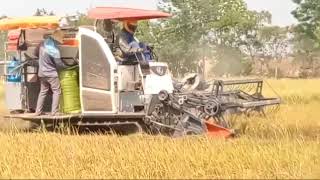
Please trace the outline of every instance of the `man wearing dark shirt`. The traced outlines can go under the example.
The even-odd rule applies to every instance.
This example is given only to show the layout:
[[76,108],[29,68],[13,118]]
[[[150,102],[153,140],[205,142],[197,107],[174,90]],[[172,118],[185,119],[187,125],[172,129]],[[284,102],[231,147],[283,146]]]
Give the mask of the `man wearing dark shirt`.
[[62,44],[64,35],[63,31],[57,29],[51,36],[47,38],[40,44],[39,49],[39,67],[38,76],[40,80],[41,88],[37,103],[36,114],[38,116],[43,114],[43,110],[45,99],[50,89],[53,93],[52,98],[52,109],[51,114],[52,116],[56,115],[59,111],[59,101],[61,93],[61,89],[60,82],[58,76],[58,71],[62,69],[67,68],[66,67],[61,60],[60,52],[58,48],[58,44]]

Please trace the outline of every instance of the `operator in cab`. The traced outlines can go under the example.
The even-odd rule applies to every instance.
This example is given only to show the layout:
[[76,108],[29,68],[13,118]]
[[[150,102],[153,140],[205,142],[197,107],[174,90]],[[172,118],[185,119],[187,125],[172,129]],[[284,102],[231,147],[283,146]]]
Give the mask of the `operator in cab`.
[[51,115],[54,116],[58,115],[59,111],[59,103],[61,92],[62,94],[60,83],[58,76],[58,71],[67,68],[61,60],[61,55],[57,45],[63,44],[64,32],[61,30],[56,30],[53,34],[45,39],[37,48],[36,52],[39,56],[39,68],[38,75],[40,82],[40,93],[38,97],[37,106],[35,115],[38,116],[43,115],[43,111],[45,100],[48,94],[49,90],[51,90],[53,94],[52,95],[52,108]]
[[141,60],[141,58],[144,60],[148,61],[152,60],[152,56],[149,47],[144,44],[145,43],[140,43],[135,39],[134,35],[138,27],[138,22],[136,21],[129,21],[129,20],[123,22],[123,27],[120,33],[119,34],[119,45],[123,55],[123,58],[130,61],[130,60],[138,58]]

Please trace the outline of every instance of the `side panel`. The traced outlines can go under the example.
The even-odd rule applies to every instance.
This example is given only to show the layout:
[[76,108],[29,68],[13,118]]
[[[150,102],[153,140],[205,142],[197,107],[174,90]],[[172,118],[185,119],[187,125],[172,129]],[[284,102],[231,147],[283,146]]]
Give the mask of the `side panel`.
[[117,65],[111,51],[108,46],[105,42],[102,36],[101,36],[95,32],[88,29],[80,28],[78,38],[80,43],[79,47],[80,81],[80,93],[82,109],[83,114],[117,113],[116,96],[114,84],[115,71],[117,67]]
[[10,110],[19,110],[23,109],[21,92],[22,90],[22,84],[20,83],[6,82],[5,85],[5,91],[6,107]]
[[106,94],[102,92],[98,92],[87,90],[83,90],[83,96],[84,106],[83,108],[87,111],[104,111],[102,112],[110,111],[108,112],[113,111],[112,107],[112,96],[108,94]]
[[119,65],[118,67],[119,85],[118,90],[119,88],[119,92],[124,91],[128,91],[128,85],[131,83],[138,82],[141,80],[139,72],[138,66],[131,66],[123,65]]
[[[174,89],[173,84],[173,83],[170,72],[169,71],[168,66],[166,63],[158,62],[151,62],[149,63],[150,69],[150,74],[146,75],[145,78],[143,86],[144,86],[144,93],[147,95],[151,95],[158,94],[160,91],[165,90],[169,93],[172,93]],[[140,74],[142,74],[141,67],[140,69]]]

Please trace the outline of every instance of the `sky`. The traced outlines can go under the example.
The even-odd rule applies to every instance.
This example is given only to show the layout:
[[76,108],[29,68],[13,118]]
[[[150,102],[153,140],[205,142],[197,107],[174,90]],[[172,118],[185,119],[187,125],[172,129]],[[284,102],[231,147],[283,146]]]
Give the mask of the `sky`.
[[273,24],[283,26],[287,26],[296,23],[296,22],[295,18],[291,15],[291,13],[296,7],[292,0],[245,0],[247,4],[249,9],[261,11],[262,10],[267,10],[271,13],[273,17],[272,22]]
[[[157,0],[0,0],[1,4],[0,9],[0,15],[15,16],[29,16],[33,14],[37,8],[44,8],[54,12],[59,15],[73,15],[76,11],[84,12],[91,7],[94,7],[98,5],[111,6],[128,6],[134,8],[152,9],[156,9],[156,4]],[[290,25],[296,22],[290,13],[295,7],[291,0],[244,0],[248,3],[248,8],[252,10],[267,10],[271,12],[273,16],[273,24],[277,25],[284,26]]]
[[91,7],[95,7],[100,5],[109,6],[126,6],[134,8],[152,9],[156,9],[156,0],[0,0],[0,2],[6,2],[1,4],[0,9],[0,15],[15,16],[26,16],[34,14],[37,8],[44,8],[54,12],[59,15],[66,15],[64,14],[72,15],[76,13],[77,11],[84,12]]

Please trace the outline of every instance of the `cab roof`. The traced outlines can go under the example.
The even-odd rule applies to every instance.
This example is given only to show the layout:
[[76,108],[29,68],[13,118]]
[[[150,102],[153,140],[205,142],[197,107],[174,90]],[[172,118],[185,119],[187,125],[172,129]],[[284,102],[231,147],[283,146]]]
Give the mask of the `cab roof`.
[[136,9],[130,8],[110,7],[95,7],[97,8],[90,9],[88,13],[88,17],[94,19],[101,19],[120,20],[120,21],[127,20],[146,20],[151,19],[164,18],[171,17],[171,14],[170,14],[163,12],[154,10],[150,10]]

